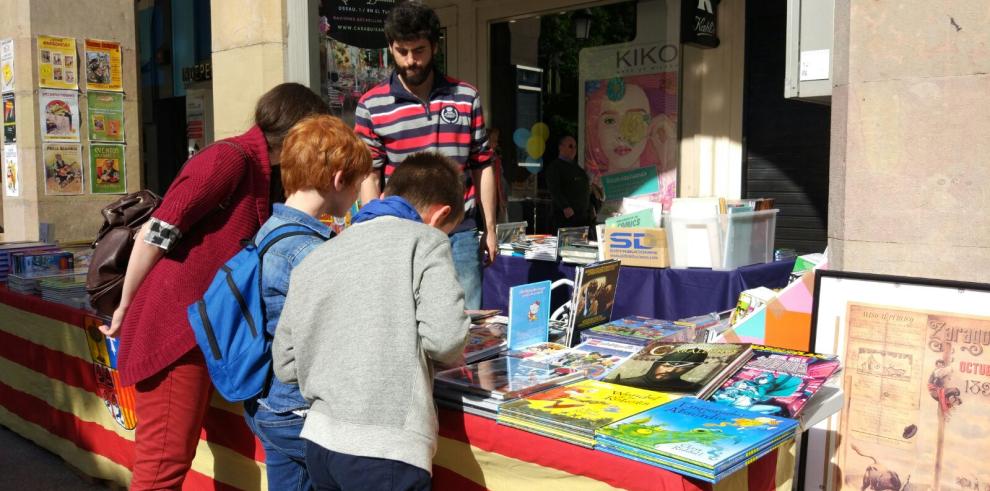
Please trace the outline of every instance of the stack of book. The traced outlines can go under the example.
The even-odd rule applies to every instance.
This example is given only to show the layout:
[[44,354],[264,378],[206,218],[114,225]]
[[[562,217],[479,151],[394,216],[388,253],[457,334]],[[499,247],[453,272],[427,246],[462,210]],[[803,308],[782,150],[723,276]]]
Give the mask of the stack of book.
[[74,256],[71,252],[55,249],[56,250],[41,251],[35,250],[14,252],[10,254],[11,273],[26,273],[26,274],[60,270],[63,271],[74,269]]
[[655,342],[648,345],[626,362],[606,376],[605,381],[644,389],[695,397],[703,399],[708,397],[743,366],[753,356],[750,344],[706,343],[677,343]]
[[696,340],[696,330],[694,324],[648,318],[643,316],[631,316],[587,329],[581,332],[581,341],[587,341],[593,339],[617,342],[643,346],[655,341],[678,342],[692,342]]
[[[522,244],[523,256],[528,260],[553,261],[557,261],[557,238],[552,236],[542,238],[528,239]],[[512,247],[516,247],[515,243]]]
[[0,244],[0,282],[7,281],[10,273],[13,272],[13,265],[11,255],[18,252],[50,252],[60,250],[55,245],[42,242],[10,242],[12,243]]
[[793,439],[797,428],[797,423],[790,419],[761,415],[711,402],[688,398],[682,398],[603,427],[596,432],[596,449],[649,464],[712,483],[719,481]]
[[85,309],[89,304],[88,295],[86,291],[86,282],[87,270],[78,268],[71,272],[53,275],[42,279],[38,282],[37,287],[41,294],[42,299],[76,308]]
[[594,326],[609,322],[617,290],[620,265],[619,260],[605,260],[576,267],[575,271],[574,290],[569,305],[571,310],[568,319],[567,334],[563,342],[569,346],[573,346],[578,338],[574,334]]
[[629,359],[639,351],[642,347],[633,345],[596,339],[592,339],[571,348],[559,352],[542,359],[545,361],[559,367],[579,371],[590,379],[600,380]]
[[582,375],[578,372],[553,366],[544,362],[511,357],[501,357],[439,372],[435,377],[434,395],[438,403],[488,418],[495,419],[500,406],[507,401],[545,389],[581,379]]
[[511,350],[506,354],[512,357],[536,360],[542,360],[549,357],[554,356],[560,352],[569,348],[565,345],[554,342],[547,342],[543,343],[539,343],[516,350]]
[[469,330],[468,340],[465,346],[464,355],[466,363],[472,363],[492,357],[505,350],[507,345],[506,330],[508,319],[503,316],[493,316],[472,324]]
[[586,264],[594,262],[598,260],[598,246],[597,242],[591,241],[582,241],[573,243],[560,247],[560,253],[561,261],[565,263],[574,264]]
[[595,445],[595,431],[602,427],[670,401],[676,396],[645,390],[615,385],[593,380],[584,380],[536,393],[521,399],[503,404],[499,408],[498,423],[590,448]]

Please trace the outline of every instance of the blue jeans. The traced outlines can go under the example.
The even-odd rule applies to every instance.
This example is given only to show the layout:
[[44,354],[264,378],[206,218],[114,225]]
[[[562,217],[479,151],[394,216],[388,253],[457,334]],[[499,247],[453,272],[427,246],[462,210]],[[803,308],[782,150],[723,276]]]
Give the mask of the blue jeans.
[[464,291],[465,296],[464,309],[481,309],[482,279],[482,270],[480,252],[480,244],[476,229],[450,234],[450,241],[455,269],[457,274],[458,280]]
[[312,489],[312,483],[305,464],[306,454],[306,441],[299,436],[306,419],[291,412],[283,413],[274,413],[252,401],[246,401],[244,416],[250,428],[258,437],[265,451],[268,485],[268,489],[280,491],[307,491]]
[[378,458],[355,456],[332,451],[312,442],[307,442],[307,464],[311,473],[315,490],[321,491],[359,490],[364,491],[429,491],[431,487],[431,475],[425,470],[400,461]]

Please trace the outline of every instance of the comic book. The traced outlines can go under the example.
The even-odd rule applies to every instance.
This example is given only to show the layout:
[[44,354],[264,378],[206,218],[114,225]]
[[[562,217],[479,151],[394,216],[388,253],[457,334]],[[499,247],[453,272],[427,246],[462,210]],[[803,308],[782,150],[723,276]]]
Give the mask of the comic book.
[[660,320],[642,316],[629,316],[624,318],[590,328],[581,332],[581,340],[596,339],[619,342],[644,346],[654,341],[679,342],[690,342],[695,340],[695,330],[693,325],[681,324],[674,321]]
[[518,358],[525,358],[535,360],[542,360],[549,357],[554,356],[561,351],[569,349],[561,344],[553,342],[547,342],[545,343],[539,343],[516,350],[509,351],[506,355]]
[[600,442],[613,442],[635,448],[660,457],[712,470],[715,474],[730,468],[738,462],[772,444],[794,436],[798,423],[790,419],[764,415],[758,415],[748,411],[692,398],[682,398],[603,427],[597,431],[596,436]]
[[454,385],[462,389],[489,396],[496,399],[510,399],[533,393],[539,390],[573,381],[583,377],[578,371],[554,366],[547,363],[508,357],[501,357],[443,371],[436,374],[435,379],[437,383]]
[[547,362],[557,366],[580,371],[588,378],[599,380],[603,378],[609,373],[639,351],[640,347],[621,343],[591,339],[572,348],[560,352],[543,359]]
[[610,320],[617,287],[620,263],[618,260],[607,260],[576,267],[574,289],[571,305],[572,310],[569,318],[567,334],[564,344],[572,347],[576,339],[574,335],[584,329],[608,322]]
[[472,363],[491,356],[503,350],[507,344],[506,337],[506,324],[502,322],[492,321],[482,323],[472,324],[469,329],[468,340],[464,349],[465,363]]
[[835,355],[823,355],[766,346],[753,345],[753,356],[740,371],[731,377],[711,396],[710,400],[718,403],[765,414],[773,414],[797,419],[808,401],[839,368],[840,364]]
[[663,392],[677,393],[701,398],[705,398],[720,386],[723,382],[748,361],[752,354],[750,344],[706,343],[677,343],[655,342],[648,345],[604,379],[609,382]]

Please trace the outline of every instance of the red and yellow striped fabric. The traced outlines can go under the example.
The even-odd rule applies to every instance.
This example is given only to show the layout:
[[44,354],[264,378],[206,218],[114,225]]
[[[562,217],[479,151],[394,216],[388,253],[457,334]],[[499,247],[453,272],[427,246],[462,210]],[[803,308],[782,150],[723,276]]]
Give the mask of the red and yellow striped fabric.
[[[84,312],[33,297],[16,294],[0,287],[0,424],[45,447],[88,475],[126,485],[130,478],[134,433],[119,426],[103,403],[87,344]],[[499,425],[491,420],[441,409],[438,452],[434,460],[434,488],[440,490],[494,490],[531,488],[579,490],[609,488],[683,490],[712,489],[711,485],[687,479],[647,465]],[[243,421],[240,407],[213,397],[190,474],[183,489],[235,489],[256,490],[267,489],[263,450]],[[735,489],[768,490],[790,488],[794,464],[794,445],[776,451],[715,486],[716,491]]]

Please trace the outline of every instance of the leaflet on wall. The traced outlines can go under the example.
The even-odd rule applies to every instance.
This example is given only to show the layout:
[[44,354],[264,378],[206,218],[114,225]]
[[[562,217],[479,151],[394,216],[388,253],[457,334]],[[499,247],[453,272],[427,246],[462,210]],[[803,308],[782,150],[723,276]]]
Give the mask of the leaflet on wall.
[[121,48],[119,42],[101,40],[85,39],[85,67],[87,90],[123,91],[122,78]]
[[39,110],[41,126],[41,133],[43,141],[76,142],[80,141],[80,116],[78,104],[78,93],[70,90],[39,89]]
[[95,194],[124,194],[126,187],[125,158],[125,146],[121,145],[92,143],[89,151],[90,159],[91,192]]
[[0,92],[6,93],[15,91],[13,73],[14,75],[14,43],[12,39],[4,39],[0,41]]
[[7,197],[15,197],[19,196],[20,180],[20,176],[17,154],[17,146],[12,144],[8,144],[3,147],[4,188]]
[[4,93],[2,96],[3,112],[3,143],[12,143],[16,142],[16,122],[15,99],[15,93]]
[[87,94],[88,104],[88,139],[94,141],[124,142],[123,122],[124,114],[123,102],[124,94],[114,92],[100,92],[92,91]]
[[84,177],[82,161],[81,145],[77,143],[52,143],[43,145],[43,162],[45,169],[45,194],[50,195],[69,195],[82,194]]
[[44,88],[67,89],[78,89],[76,43],[74,38],[69,38],[39,35],[37,40],[38,54],[39,86]]

